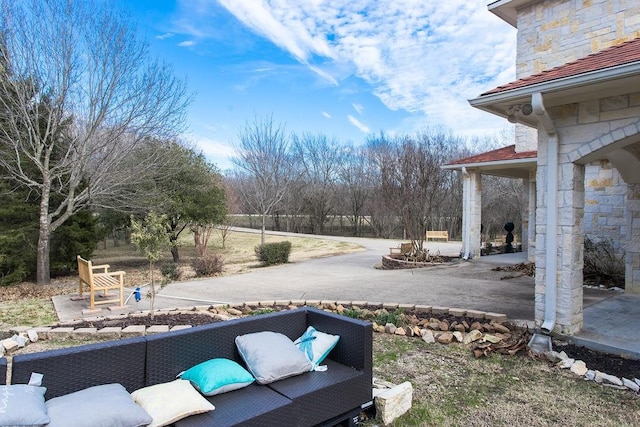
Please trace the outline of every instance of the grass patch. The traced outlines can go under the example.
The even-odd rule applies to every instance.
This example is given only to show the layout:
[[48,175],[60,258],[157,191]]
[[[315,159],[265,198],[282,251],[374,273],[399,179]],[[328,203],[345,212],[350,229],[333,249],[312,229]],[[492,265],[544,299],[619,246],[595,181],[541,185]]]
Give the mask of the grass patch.
[[[504,426],[523,425],[536,427],[553,425],[574,426],[596,425],[601,426],[637,426],[640,418],[640,400],[633,392],[616,390],[585,381],[571,373],[549,366],[546,362],[532,359],[525,356],[506,356],[493,353],[489,358],[475,359],[467,347],[457,344],[448,345],[426,344],[422,340],[379,334],[374,334],[374,376],[397,384],[409,380],[414,388],[412,409],[394,422],[392,426]],[[374,426],[377,422],[371,421],[366,426]]]
[[53,304],[50,298],[28,298],[25,299],[2,303],[0,305],[0,328],[7,326],[32,326],[49,325],[57,322],[58,320]]

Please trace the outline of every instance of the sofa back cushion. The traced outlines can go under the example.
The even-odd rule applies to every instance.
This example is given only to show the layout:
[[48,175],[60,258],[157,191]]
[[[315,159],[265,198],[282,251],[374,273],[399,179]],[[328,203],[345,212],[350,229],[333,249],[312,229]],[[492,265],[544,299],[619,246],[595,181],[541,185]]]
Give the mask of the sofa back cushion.
[[12,384],[28,384],[32,372],[43,374],[42,386],[48,388],[45,397],[49,399],[84,389],[93,386],[114,383],[121,383],[130,393],[144,386],[144,369],[146,342],[143,336],[121,340],[105,342],[42,352],[17,355],[13,357],[12,370]]
[[179,373],[207,360],[215,358],[224,358],[233,360],[245,366],[237,350],[235,343],[235,337],[253,332],[272,331],[281,333],[293,340],[300,336],[306,329],[306,309],[296,309],[257,316],[253,316],[205,325],[168,333],[155,335],[146,337],[147,341],[146,379],[147,386],[174,380]]

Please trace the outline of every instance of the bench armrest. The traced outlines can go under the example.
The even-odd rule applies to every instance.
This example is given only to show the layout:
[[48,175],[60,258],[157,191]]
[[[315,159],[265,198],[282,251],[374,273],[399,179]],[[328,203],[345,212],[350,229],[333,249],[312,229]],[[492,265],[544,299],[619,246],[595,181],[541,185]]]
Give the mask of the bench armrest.
[[110,266],[109,264],[104,264],[100,265],[92,265],[91,268],[92,270],[99,269],[103,269],[105,273],[109,270],[107,269],[111,267]]

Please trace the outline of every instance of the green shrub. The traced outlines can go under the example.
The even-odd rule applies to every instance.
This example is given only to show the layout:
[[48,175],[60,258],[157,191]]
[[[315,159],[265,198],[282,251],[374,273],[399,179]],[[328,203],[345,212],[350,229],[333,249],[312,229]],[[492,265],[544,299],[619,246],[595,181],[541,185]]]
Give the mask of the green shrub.
[[177,263],[173,262],[168,262],[161,264],[160,269],[162,276],[170,280],[174,281],[179,279],[180,274]]
[[252,316],[256,315],[260,315],[272,313],[276,311],[275,309],[267,307],[263,308],[262,308],[254,310],[251,313]]
[[224,264],[222,256],[214,254],[210,254],[203,257],[196,258],[192,262],[192,266],[195,272],[198,277],[213,276],[222,273]]
[[381,325],[385,325],[388,323],[394,324],[397,327],[403,326],[405,324],[404,313],[400,310],[395,310],[390,312],[383,310],[377,314],[374,320],[377,324]]
[[341,314],[347,317],[348,317],[356,319],[361,319],[362,314],[362,310],[351,308],[346,308]]
[[288,262],[292,244],[288,241],[284,241],[285,242],[268,243],[257,246],[255,249],[256,256],[263,266],[287,263]]

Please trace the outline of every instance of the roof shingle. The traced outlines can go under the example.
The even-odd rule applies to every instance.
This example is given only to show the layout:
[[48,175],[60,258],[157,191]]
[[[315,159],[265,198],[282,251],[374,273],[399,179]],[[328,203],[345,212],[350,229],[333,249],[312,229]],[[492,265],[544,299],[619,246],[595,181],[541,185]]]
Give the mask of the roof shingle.
[[515,145],[511,145],[506,147],[505,147],[465,158],[451,162],[449,165],[459,165],[479,163],[494,162],[512,160],[535,158],[537,157],[537,151],[515,152]]

